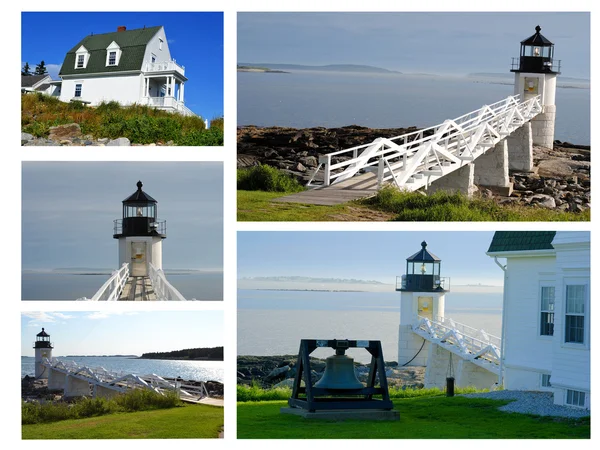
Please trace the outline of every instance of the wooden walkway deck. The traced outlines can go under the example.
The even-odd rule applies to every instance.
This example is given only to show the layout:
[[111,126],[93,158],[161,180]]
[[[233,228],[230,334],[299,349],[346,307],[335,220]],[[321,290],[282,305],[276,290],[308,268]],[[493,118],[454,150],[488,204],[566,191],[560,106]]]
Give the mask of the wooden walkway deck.
[[156,294],[153,290],[152,284],[149,277],[129,277],[119,299],[121,301],[150,301],[157,300]]
[[274,199],[273,202],[283,202],[298,203],[330,206],[345,203],[349,201],[372,196],[377,193],[377,178],[375,174],[371,173],[365,173],[333,185],[326,187],[309,190]]

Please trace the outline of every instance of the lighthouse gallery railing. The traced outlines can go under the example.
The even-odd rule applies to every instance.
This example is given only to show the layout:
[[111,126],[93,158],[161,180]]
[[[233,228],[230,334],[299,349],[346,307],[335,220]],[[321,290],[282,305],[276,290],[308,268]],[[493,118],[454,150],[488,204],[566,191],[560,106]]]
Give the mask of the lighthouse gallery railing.
[[149,277],[152,283],[153,288],[158,300],[177,301],[186,301],[185,297],[173,286],[169,283],[161,269],[157,269],[149,262]]

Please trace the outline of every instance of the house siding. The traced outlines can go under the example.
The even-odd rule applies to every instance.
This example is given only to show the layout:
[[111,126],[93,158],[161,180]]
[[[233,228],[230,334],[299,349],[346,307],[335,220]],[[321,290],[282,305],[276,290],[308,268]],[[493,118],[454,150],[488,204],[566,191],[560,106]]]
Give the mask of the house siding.
[[91,106],[96,106],[102,102],[117,101],[123,105],[127,105],[139,102],[142,91],[142,74],[136,74],[128,75],[120,74],[117,76],[97,76],[89,75],[84,77],[69,79],[63,79],[60,100],[64,102],[68,102],[74,99],[75,87],[76,84],[82,84],[82,92],[81,101],[90,102]]
[[553,285],[554,258],[550,256],[540,256],[531,258],[510,258],[507,262],[506,299],[505,310],[505,358],[504,362],[506,368],[505,385],[506,389],[520,389],[539,388],[540,373],[549,373],[552,368],[552,337],[540,336],[539,330],[540,302],[541,285]]
[[[151,39],[147,44],[144,56],[144,61],[142,69],[145,70],[146,63],[151,63],[151,55],[154,54],[157,56],[156,62],[160,62],[171,61],[171,57],[169,48],[165,32],[162,26],[155,35]],[[162,51],[160,48],[159,39],[163,40]]]

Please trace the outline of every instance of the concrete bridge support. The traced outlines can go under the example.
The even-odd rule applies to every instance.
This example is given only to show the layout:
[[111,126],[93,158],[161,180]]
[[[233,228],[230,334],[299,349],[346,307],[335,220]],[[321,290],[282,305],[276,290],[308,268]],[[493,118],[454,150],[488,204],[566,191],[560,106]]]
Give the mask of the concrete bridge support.
[[119,393],[118,391],[113,389],[109,389],[103,386],[95,385],[93,387],[93,398],[97,397],[110,398],[117,396]]
[[65,386],[66,380],[66,375],[63,373],[58,371],[51,368],[47,368],[48,372],[48,390],[63,390]]
[[506,138],[508,147],[509,170],[524,172],[531,172],[533,169],[533,150],[532,127],[531,123],[528,122],[517,129],[510,135]]
[[470,163],[446,175],[431,183],[431,185],[427,187],[427,193],[430,194],[440,190],[448,192],[459,192],[466,195],[467,197],[471,197],[478,190],[474,183],[474,174],[475,168],[473,163]]
[[90,387],[89,382],[72,376],[67,376],[66,381],[64,387],[64,394],[65,398],[73,397],[90,396]]
[[474,364],[468,360],[460,359],[456,373],[456,385],[459,387],[473,386],[479,389],[491,388],[498,380],[498,375],[495,374]]
[[[434,343],[430,343],[429,354],[425,374],[424,387],[429,388],[438,387],[436,388],[444,389],[446,385],[446,378],[448,374],[450,359],[450,352],[439,345]],[[456,374],[458,367],[459,356],[452,357],[453,372]]]
[[398,365],[404,365],[410,361],[409,366],[426,366],[428,358],[429,344],[424,339],[413,332],[411,325],[399,325],[398,358]]
[[532,119],[531,123],[533,142],[533,144],[548,148],[553,149],[556,109],[556,105],[543,105],[543,112]]
[[[498,380],[498,376],[495,374],[474,364],[468,360],[463,359],[458,355],[454,354],[452,358],[452,366],[455,379],[455,385],[458,387],[465,387],[472,386],[480,389],[491,388]],[[450,351],[435,343],[431,343],[429,350],[424,384],[425,388],[429,388],[436,387],[442,389],[446,387],[446,378],[449,372],[450,356]]]
[[509,178],[509,166],[508,147],[506,139],[503,139],[492,148],[475,160],[474,165],[474,182],[477,186],[489,188],[497,194],[508,196],[512,193],[512,185]]

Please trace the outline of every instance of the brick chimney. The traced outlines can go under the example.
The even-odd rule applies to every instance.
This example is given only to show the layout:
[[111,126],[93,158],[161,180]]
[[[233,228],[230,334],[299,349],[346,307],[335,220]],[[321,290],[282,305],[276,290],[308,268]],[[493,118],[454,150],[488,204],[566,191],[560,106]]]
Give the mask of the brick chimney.
[[121,32],[126,31],[126,26],[118,26],[117,28],[117,32]]

